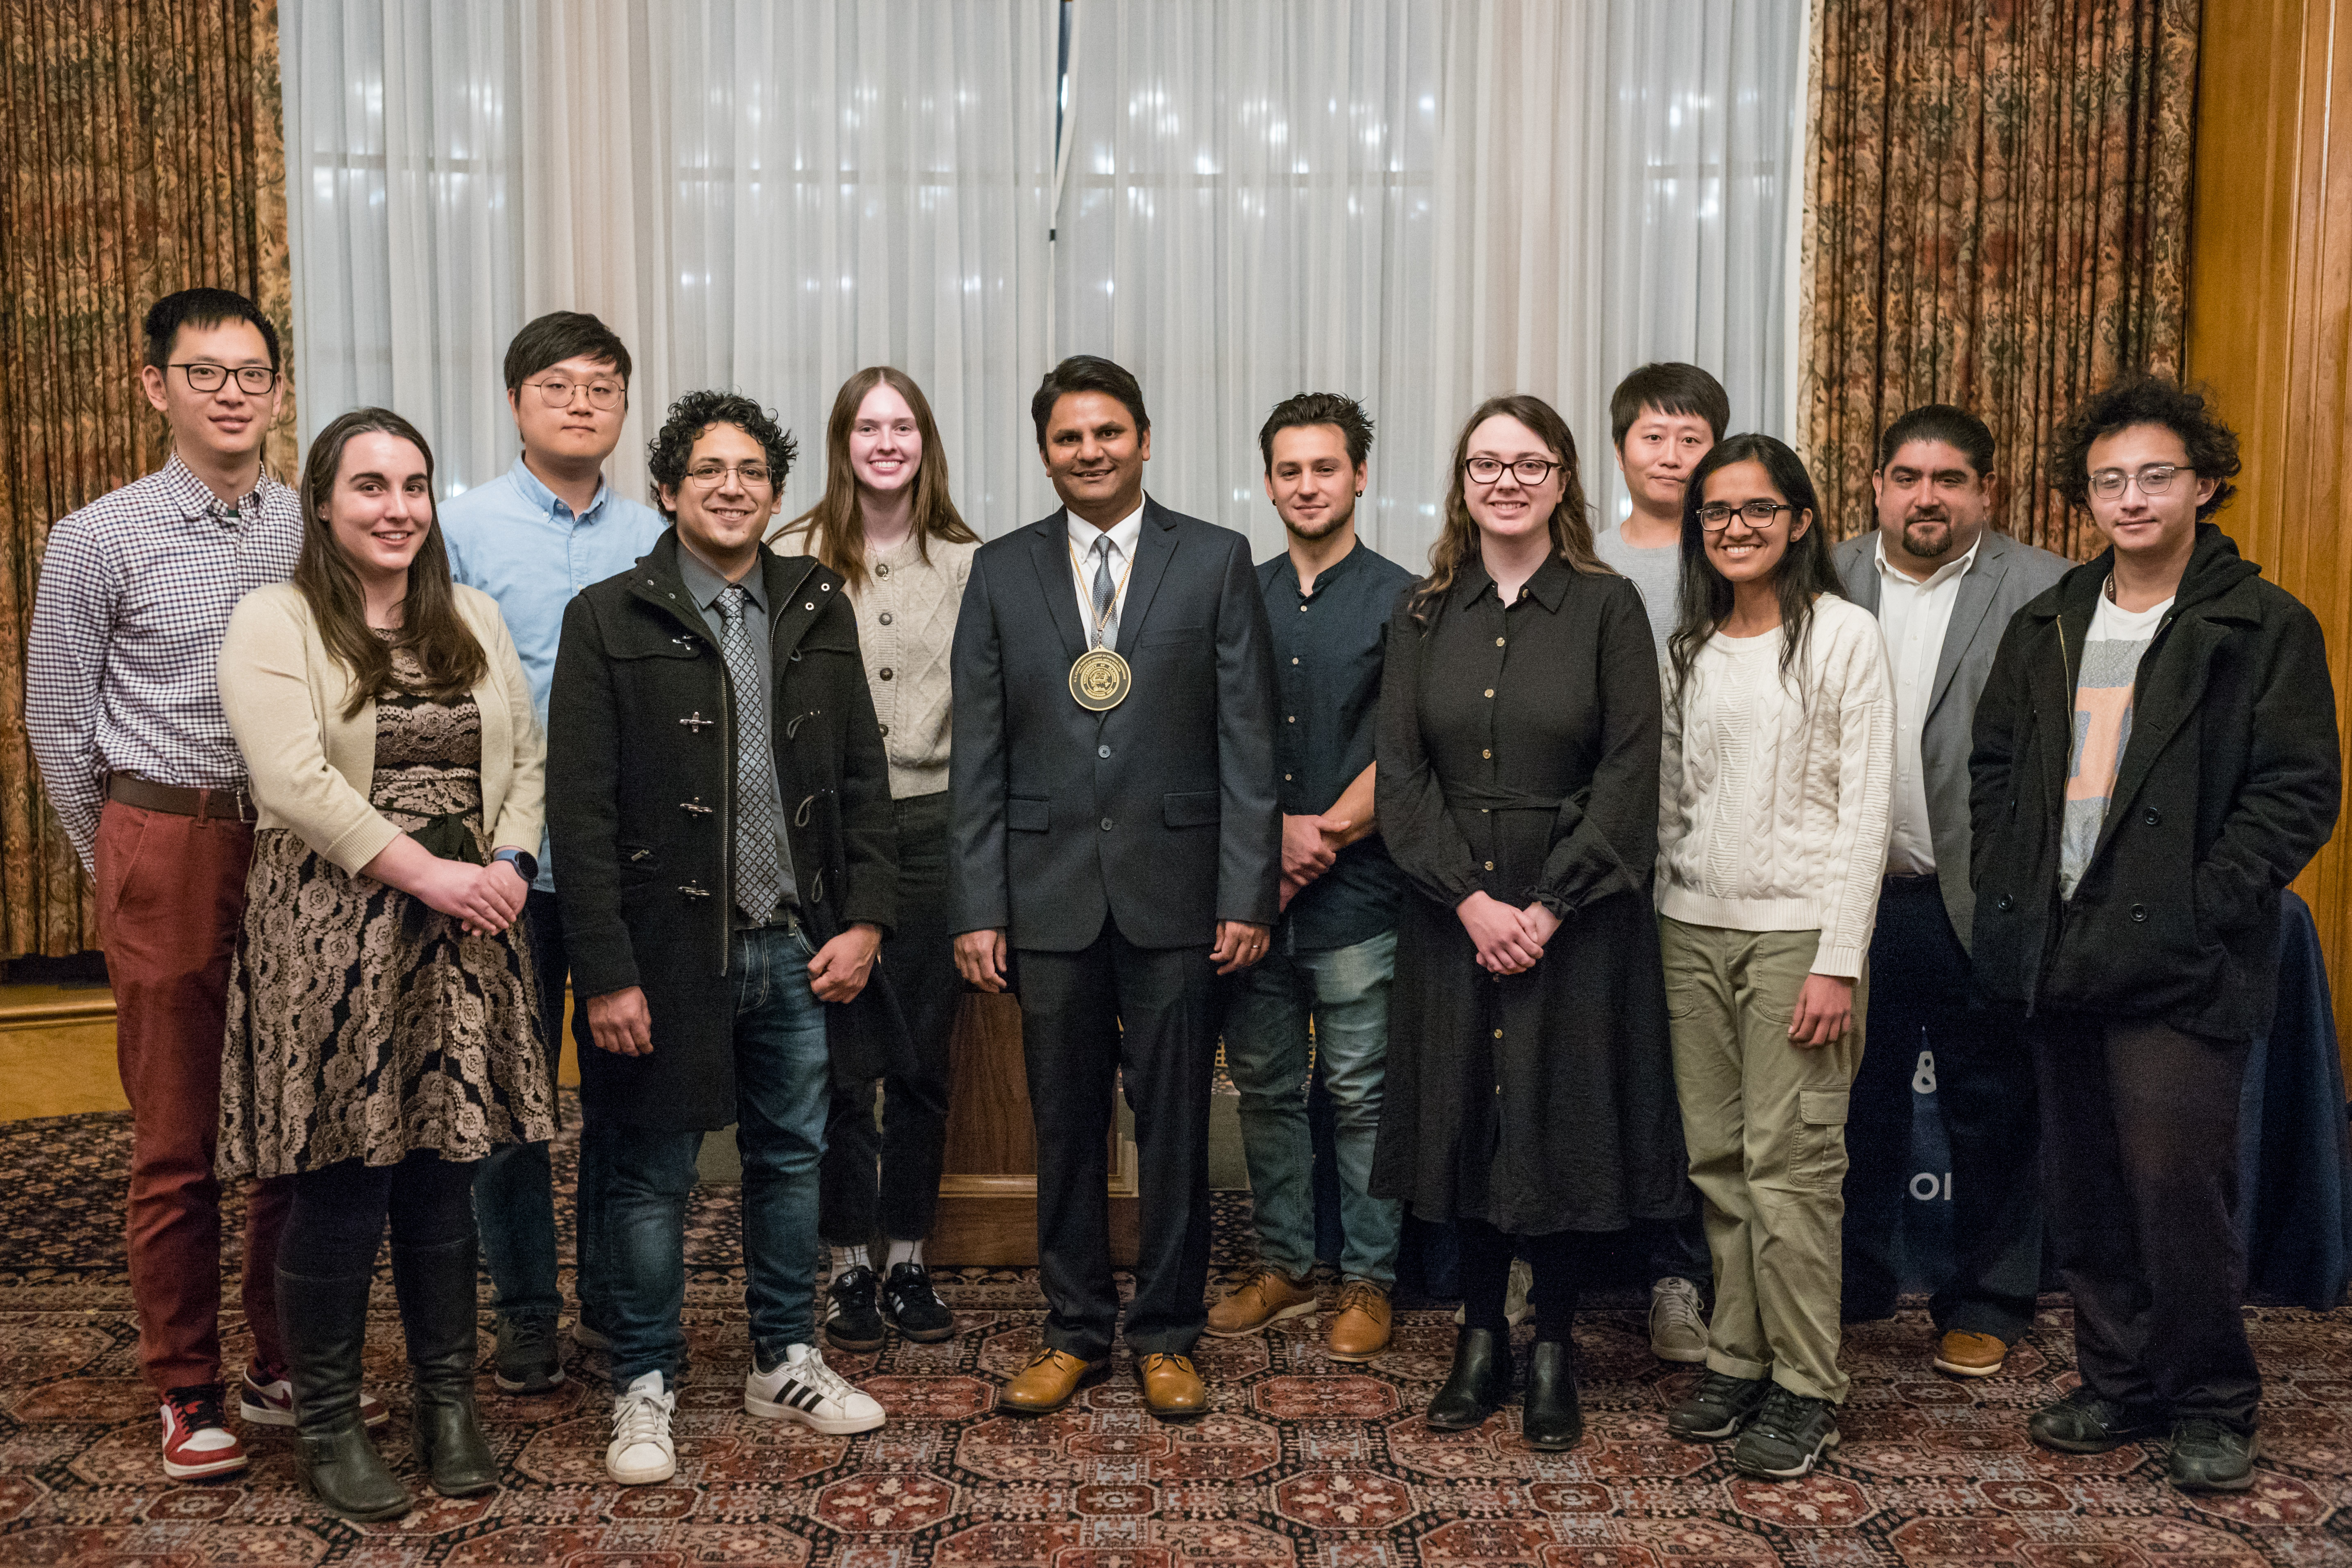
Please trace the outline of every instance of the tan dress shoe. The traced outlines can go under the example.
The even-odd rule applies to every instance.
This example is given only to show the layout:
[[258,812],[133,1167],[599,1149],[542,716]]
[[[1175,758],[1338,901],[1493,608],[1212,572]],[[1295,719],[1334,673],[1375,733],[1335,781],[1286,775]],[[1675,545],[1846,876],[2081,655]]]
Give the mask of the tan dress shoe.
[[1003,1384],[998,1395],[998,1408],[1015,1414],[1042,1415],[1066,1406],[1082,1386],[1097,1380],[1108,1372],[1108,1360],[1091,1362],[1065,1352],[1045,1349],[1039,1351],[1021,1372]]
[[1998,1373],[2004,1364],[2008,1345],[1996,1336],[1954,1330],[1942,1335],[1933,1363],[1937,1370],[1961,1377],[1987,1377]]
[[1376,1284],[1359,1279],[1346,1279],[1339,1295],[1336,1312],[1328,1325],[1327,1352],[1334,1361],[1357,1363],[1372,1361],[1390,1345],[1392,1329],[1391,1306],[1387,1293]]
[[1207,1410],[1206,1388],[1190,1357],[1154,1352],[1139,1358],[1138,1373],[1148,1408],[1153,1415],[1163,1418],[1189,1417],[1203,1414]]
[[1317,1297],[1310,1285],[1293,1280],[1277,1270],[1269,1268],[1215,1304],[1207,1314],[1206,1332],[1218,1337],[1239,1337],[1257,1333],[1275,1321],[1313,1313],[1317,1309]]

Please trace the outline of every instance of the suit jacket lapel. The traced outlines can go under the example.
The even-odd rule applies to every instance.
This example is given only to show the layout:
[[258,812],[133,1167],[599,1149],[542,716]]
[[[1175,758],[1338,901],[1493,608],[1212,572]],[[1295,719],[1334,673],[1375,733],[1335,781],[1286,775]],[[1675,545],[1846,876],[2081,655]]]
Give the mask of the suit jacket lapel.
[[1059,510],[1032,528],[1032,553],[1041,592],[1070,661],[1075,662],[1087,649],[1089,639],[1087,630],[1080,623],[1070,565],[1066,510]]
[[1841,574],[1849,597],[1859,606],[1876,617],[1881,609],[1881,585],[1875,560],[1874,540],[1872,534],[1859,535],[1848,556],[1846,567]]
[[1137,638],[1175,548],[1172,515],[1147,498],[1131,580],[1118,623],[1118,651],[1124,657],[1131,655]]
[[1976,564],[1960,579],[1954,605],[1940,647],[1926,717],[1929,721],[1950,687],[1965,654],[1988,616],[2000,583],[2009,565],[2006,545],[1989,531],[1983,537]]

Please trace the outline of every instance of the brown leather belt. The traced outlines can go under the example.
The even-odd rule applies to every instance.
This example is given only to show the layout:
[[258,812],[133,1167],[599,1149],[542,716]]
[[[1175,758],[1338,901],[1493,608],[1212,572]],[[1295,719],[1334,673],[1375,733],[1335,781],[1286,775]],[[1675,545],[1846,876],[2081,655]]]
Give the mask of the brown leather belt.
[[258,814],[244,789],[186,787],[168,785],[124,773],[109,775],[108,796],[131,806],[205,820],[232,820],[248,824],[256,822]]

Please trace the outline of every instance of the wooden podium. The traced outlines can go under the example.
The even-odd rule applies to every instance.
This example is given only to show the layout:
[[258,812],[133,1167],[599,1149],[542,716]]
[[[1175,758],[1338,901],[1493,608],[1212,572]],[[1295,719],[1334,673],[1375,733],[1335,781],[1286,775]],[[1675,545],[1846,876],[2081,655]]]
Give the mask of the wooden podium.
[[[938,1215],[924,1250],[929,1262],[945,1266],[1027,1266],[1036,1264],[1036,1151],[1024,1061],[1019,1005],[1011,996],[967,993],[961,999],[950,1043],[951,1092]],[[1109,1175],[1111,1251],[1118,1267],[1132,1267],[1138,1248],[1137,1155],[1123,1102],[1110,1135]]]

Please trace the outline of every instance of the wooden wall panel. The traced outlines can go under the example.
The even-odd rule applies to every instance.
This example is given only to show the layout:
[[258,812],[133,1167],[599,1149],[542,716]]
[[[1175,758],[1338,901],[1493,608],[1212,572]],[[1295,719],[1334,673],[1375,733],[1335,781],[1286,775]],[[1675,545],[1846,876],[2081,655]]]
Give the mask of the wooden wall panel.
[[[2201,35],[2187,364],[2189,375],[2209,384],[2224,416],[2242,437],[2241,495],[2218,518],[2243,552],[2315,613],[2326,633],[2341,721],[2352,698],[2352,529],[2347,529],[2347,474],[2352,474],[2352,0],[2207,0]],[[2352,1066],[2352,831],[2343,828],[2295,885],[2317,917],[2333,982],[2339,1045]]]

